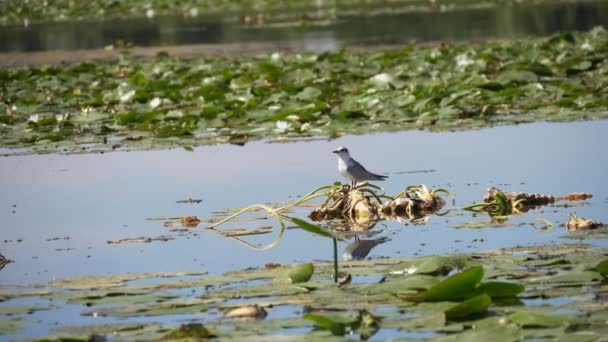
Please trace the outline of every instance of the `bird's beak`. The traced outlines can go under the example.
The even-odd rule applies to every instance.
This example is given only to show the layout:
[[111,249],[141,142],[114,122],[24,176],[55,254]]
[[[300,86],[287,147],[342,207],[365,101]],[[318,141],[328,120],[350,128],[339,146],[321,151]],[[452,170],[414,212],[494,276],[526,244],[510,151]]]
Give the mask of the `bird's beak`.
[[333,153],[339,153],[339,151],[338,150],[334,150],[334,151],[331,152]]

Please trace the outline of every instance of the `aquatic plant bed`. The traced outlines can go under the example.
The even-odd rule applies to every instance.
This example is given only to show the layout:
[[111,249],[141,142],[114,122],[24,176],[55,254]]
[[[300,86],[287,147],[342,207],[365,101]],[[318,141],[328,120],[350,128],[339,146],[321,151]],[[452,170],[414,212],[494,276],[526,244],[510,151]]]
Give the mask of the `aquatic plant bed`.
[[[364,338],[372,336],[432,338],[483,341],[491,336],[500,340],[551,338],[574,338],[593,341],[608,333],[608,304],[607,300],[608,249],[597,249],[581,243],[514,248],[463,255],[436,256],[417,258],[392,258],[340,263],[340,273],[349,274],[350,282],[334,283],[332,262],[297,265],[268,264],[259,268],[228,272],[220,276],[208,276],[201,272],[149,273],[71,278],[27,287],[3,286],[1,290],[0,334],[17,334],[36,320],[36,312],[61,309],[67,305],[86,317],[96,317],[91,325],[52,328],[49,335],[87,339],[93,335],[110,336],[122,340],[145,340],[161,338],[198,337],[242,338],[248,336],[307,338],[341,338],[349,333]],[[159,323],[177,317],[181,327]],[[29,297],[26,305],[18,303]]]
[[0,69],[0,134],[0,147],[12,147],[4,153],[77,152],[159,148],[229,142],[241,145],[250,139],[269,138],[291,139],[413,129],[452,130],[544,120],[557,121],[608,118],[608,32],[599,27],[588,32],[562,34],[540,39],[459,44],[422,45],[412,44],[393,50],[370,52],[343,51],[319,54],[273,54],[257,57],[198,59],[182,60],[163,54],[152,60],[130,59],[127,52],[117,62],[87,62],[68,65],[36,66]]
[[[25,21],[32,22],[78,20],[97,20],[101,18],[135,18],[174,15],[188,17],[196,17],[200,15],[221,14],[225,16],[227,12],[235,16],[263,14],[265,21],[292,16],[287,13],[296,11],[298,19],[302,19],[304,23],[317,19],[335,18],[335,15],[372,14],[379,11],[384,12],[442,11],[467,8],[482,8],[506,4],[502,0],[438,0],[431,2],[424,0],[395,0],[388,2],[380,0],[334,0],[327,3],[309,0],[258,0],[245,2],[236,0],[194,0],[175,2],[160,0],[152,0],[81,2],[62,0],[47,1],[39,0],[22,1],[16,0],[7,0],[0,3],[0,25],[21,24]],[[543,2],[556,2],[547,0],[523,1],[513,1],[517,6],[524,2],[536,3]]]

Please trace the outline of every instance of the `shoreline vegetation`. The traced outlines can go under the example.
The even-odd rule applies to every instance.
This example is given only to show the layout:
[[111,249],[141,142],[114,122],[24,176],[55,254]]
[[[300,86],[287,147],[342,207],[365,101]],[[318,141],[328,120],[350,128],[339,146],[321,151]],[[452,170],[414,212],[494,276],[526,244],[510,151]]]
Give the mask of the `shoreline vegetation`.
[[[200,16],[222,15],[245,24],[259,24],[269,22],[286,22],[296,19],[305,23],[328,20],[334,20],[336,16],[360,15],[367,16],[387,13],[442,12],[456,10],[484,8],[500,6],[520,6],[528,3],[537,4],[557,2],[552,0],[426,0],[338,0],[324,1],[302,0],[259,0],[251,1],[229,0],[191,0],[175,2],[160,0],[110,1],[33,0],[27,1],[7,0],[0,3],[0,25],[27,25],[44,22],[58,22],[88,20],[151,18],[162,16],[180,16],[186,18],[194,18]],[[559,0],[564,3],[573,2],[569,0]]]
[[216,143],[242,144],[264,138],[296,139],[419,129],[437,131],[456,130],[539,121],[566,121],[608,118],[608,33],[600,26],[586,32],[567,32],[537,39],[459,44],[443,43],[434,45],[410,44],[384,51],[340,51],[315,54],[277,53],[253,56],[180,59],[161,52],[151,59],[133,58],[126,50],[117,61],[0,68],[0,146],[3,154],[60,153],[89,153],[119,149],[134,150],[197,146]]

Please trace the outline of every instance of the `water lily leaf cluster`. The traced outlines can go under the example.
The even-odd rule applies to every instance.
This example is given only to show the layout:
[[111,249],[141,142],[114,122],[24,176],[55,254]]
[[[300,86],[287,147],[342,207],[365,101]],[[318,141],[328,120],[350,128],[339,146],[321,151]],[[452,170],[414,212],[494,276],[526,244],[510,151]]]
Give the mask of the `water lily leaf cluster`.
[[[96,282],[64,279],[47,284],[39,284],[30,289],[2,289],[11,292],[22,291],[23,295],[51,305],[19,305],[19,298],[0,295],[7,300],[0,315],[0,334],[14,334],[35,320],[36,310],[56,310],[67,304],[74,310],[80,306],[81,314],[122,318],[119,323],[56,328],[50,338],[65,337],[88,339],[93,335],[108,336],[122,340],[143,340],[177,338],[203,338],[213,336],[228,339],[249,336],[305,336],[318,339],[352,333],[366,339],[385,330],[388,334],[430,334],[436,338],[460,339],[500,332],[513,339],[533,339],[537,337],[565,339],[583,335],[595,340],[605,333],[608,304],[600,298],[605,295],[607,271],[606,250],[580,244],[565,244],[514,248],[464,255],[450,255],[415,258],[394,258],[343,262],[340,267],[352,274],[352,282],[341,287],[330,280],[335,270],[330,262],[296,265],[274,265],[229,272],[223,275],[193,275],[174,278],[158,278],[161,274],[131,274],[96,278]],[[200,320],[201,314],[205,317],[202,326],[200,321],[184,323],[180,326],[163,325],[150,320],[142,321],[140,317],[177,318],[179,322],[188,321],[190,317]],[[281,276],[301,272],[308,274],[306,282],[280,282]],[[286,317],[277,318],[273,311],[290,312]],[[138,279],[156,279],[160,281],[130,282]],[[192,272],[178,272],[184,276]]]
[[244,143],[250,139],[277,137],[297,138],[322,135],[329,136],[421,128],[436,130],[448,130],[541,120],[559,121],[608,118],[608,103],[605,95],[608,78],[608,32],[599,27],[587,32],[562,34],[540,39],[459,44],[425,45],[410,44],[397,49],[360,52],[341,51],[318,54],[274,54],[259,57],[178,59],[162,54],[152,60],[138,60],[126,56],[115,62],[87,62],[68,65],[36,66],[0,69],[0,133],[0,146],[26,147],[37,152],[55,151],[78,152],[85,150],[139,149],[197,145],[221,142]]
[[[254,23],[259,24],[267,21],[280,22],[285,22],[289,19],[293,20],[294,16],[288,16],[285,12],[297,10],[298,14],[296,18],[307,19],[304,21],[335,19],[336,10],[340,15],[357,14],[370,5],[375,5],[375,11],[383,11],[394,10],[395,5],[407,5],[399,7],[403,13],[424,10],[435,10],[441,6],[445,11],[455,8],[474,8],[481,5],[488,6],[488,1],[446,0],[438,0],[432,3],[424,0],[393,0],[389,8],[384,1],[356,0],[337,0],[326,4],[308,0],[257,0],[244,2],[236,0],[191,0],[176,2],[169,2],[162,0],[104,1],[80,1],[58,0],[51,1],[35,0],[26,1],[12,0],[0,1],[0,25],[19,23],[28,20],[32,22],[41,21],[56,21],[123,17],[148,17],[172,15],[177,15],[187,17],[196,17],[200,15],[231,12],[235,16],[239,13],[250,13],[242,16],[241,21],[246,24]],[[491,1],[490,4],[497,4],[501,1]]]

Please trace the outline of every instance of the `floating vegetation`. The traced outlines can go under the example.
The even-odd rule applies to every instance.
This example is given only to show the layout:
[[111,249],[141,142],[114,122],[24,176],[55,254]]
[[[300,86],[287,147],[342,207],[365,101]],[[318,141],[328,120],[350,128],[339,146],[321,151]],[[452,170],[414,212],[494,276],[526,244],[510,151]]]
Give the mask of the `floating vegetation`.
[[193,0],[175,3],[158,0],[149,1],[137,0],[126,2],[75,2],[67,0],[55,0],[51,2],[45,2],[41,0],[20,1],[8,0],[0,3],[0,25],[21,24],[25,22],[56,21],[108,18],[119,18],[132,17],[136,18],[174,15],[188,18],[206,14],[221,14],[233,20],[236,16],[242,24],[259,26],[284,28],[293,26],[323,25],[337,20],[337,16],[352,15],[370,15],[395,12],[406,13],[425,11],[443,11],[494,5],[499,5],[501,1],[480,1],[440,0],[433,2],[418,0],[393,0],[388,5],[385,1],[375,0],[340,0],[327,3],[308,0],[291,0],[287,1],[269,0],[257,0],[245,2],[234,0],[221,1],[215,0]]
[[592,198],[592,194],[586,193],[573,193],[561,197],[557,197],[535,193],[519,192],[514,192],[508,193],[494,187],[488,189],[483,198],[484,203],[477,203],[464,207],[463,210],[474,211],[481,211],[486,212],[492,216],[501,218],[513,214],[519,214],[543,206],[550,205],[557,201],[577,201]]
[[608,106],[604,94],[607,73],[608,33],[599,27],[587,32],[565,33],[538,39],[463,44],[419,45],[411,44],[392,50],[359,52],[343,51],[318,54],[276,54],[260,57],[178,59],[164,54],[150,60],[131,58],[124,54],[115,62],[87,62],[65,65],[0,68],[0,132],[0,147],[10,148],[3,153],[82,153],[114,150],[157,149],[184,146],[188,148],[211,143],[245,143],[250,140],[265,138],[293,139],[413,129],[448,130],[476,128],[491,125],[528,122],[540,120],[561,121],[608,118]]
[[385,218],[401,220],[407,219],[416,222],[427,217],[432,214],[435,214],[445,206],[446,201],[437,194],[442,193],[451,197],[454,204],[454,197],[450,192],[444,189],[432,189],[430,192],[424,184],[412,186],[407,187],[404,191],[395,196],[391,201],[381,205],[378,210]]
[[570,213],[569,218],[565,225],[566,228],[570,231],[589,230],[593,230],[601,228],[606,228],[608,225],[598,221],[587,219],[581,218],[576,215],[576,213]]
[[214,337],[207,329],[203,324],[197,323],[188,323],[190,324],[185,324],[174,330],[165,335],[163,339],[166,340],[198,339],[208,339]]
[[[36,321],[25,320],[31,310],[56,310],[67,304],[73,309],[79,306],[85,315],[133,318],[153,316],[168,317],[183,316],[179,320],[199,319],[201,312],[206,313],[205,324],[189,323],[177,327],[165,326],[144,321],[56,328],[53,337],[89,339],[92,335],[120,340],[200,339],[214,336],[223,339],[236,339],[254,336],[279,335],[289,328],[305,328],[290,332],[291,337],[305,335],[316,340],[353,333],[364,339],[394,328],[411,334],[431,333],[436,337],[460,339],[473,334],[486,337],[505,332],[510,336],[548,336],[555,339],[577,338],[583,335],[597,341],[605,333],[608,303],[603,300],[608,272],[607,250],[580,244],[565,244],[511,248],[465,255],[450,255],[413,258],[385,258],[374,260],[351,261],[342,265],[350,271],[340,276],[342,285],[326,281],[334,272],[334,265],[329,262],[295,265],[280,265],[231,271],[221,275],[194,275],[186,279],[181,277],[191,272],[129,274],[112,276],[64,279],[19,290],[31,296],[53,301],[52,307],[11,304],[11,296],[0,294],[5,300],[3,313],[13,316],[0,319],[0,334],[14,334]],[[287,275],[312,270],[305,282],[292,283],[277,281]],[[166,293],[170,289],[193,293],[202,288],[206,288],[205,294],[188,296]],[[288,318],[273,318],[272,312],[279,308],[294,313]],[[130,282],[134,280],[159,277],[180,277],[176,279],[166,278],[161,282]],[[534,300],[543,300],[543,305],[527,305]]]
[[157,237],[144,237],[130,238],[126,238],[115,240],[110,240],[106,242],[109,244],[114,244],[135,243],[150,243],[154,241],[161,241],[165,242],[167,241],[174,240],[174,237],[168,236],[161,236]]
[[245,306],[233,309],[228,311],[229,312],[224,313],[224,317],[230,318],[243,319],[262,319],[266,317],[267,313],[265,309],[261,307],[256,304],[253,305]]
[[[385,219],[408,220],[416,221],[435,213],[445,206],[446,201],[437,194],[443,193],[453,197],[446,189],[434,189],[430,191],[423,184],[409,187],[394,197],[376,192],[381,188],[363,181],[352,189],[348,185],[344,185],[330,194],[325,202],[318,208],[312,211],[308,216],[312,221],[321,221],[341,219],[357,222],[368,222],[372,219],[377,217]],[[382,203],[382,199],[388,199],[388,202]]]

